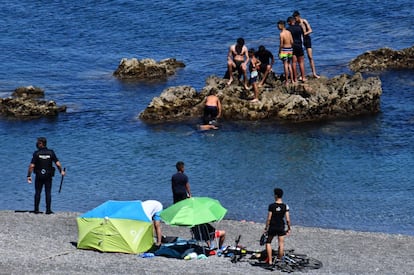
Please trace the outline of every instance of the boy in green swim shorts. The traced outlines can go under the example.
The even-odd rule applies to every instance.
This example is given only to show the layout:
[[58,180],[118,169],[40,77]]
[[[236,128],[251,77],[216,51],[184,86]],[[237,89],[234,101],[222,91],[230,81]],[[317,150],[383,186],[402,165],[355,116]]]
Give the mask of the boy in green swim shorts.
[[293,38],[291,32],[289,32],[286,28],[286,22],[282,20],[280,20],[277,24],[278,28],[280,31],[280,40],[279,53],[279,57],[282,61],[284,67],[285,81],[286,86],[289,82],[289,75],[292,83],[294,82],[292,70],[292,64],[291,64],[293,53]]

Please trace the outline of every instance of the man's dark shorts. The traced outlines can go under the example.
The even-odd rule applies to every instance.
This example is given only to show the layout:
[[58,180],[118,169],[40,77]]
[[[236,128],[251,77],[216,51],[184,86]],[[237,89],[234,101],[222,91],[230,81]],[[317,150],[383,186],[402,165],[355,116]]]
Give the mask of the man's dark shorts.
[[[277,229],[269,228],[268,233],[269,236],[284,236],[286,235],[286,231],[285,230],[281,230]],[[272,240],[268,240],[272,238],[268,238],[267,243],[270,243],[271,241]]]
[[305,56],[304,55],[304,51],[302,45],[300,45],[294,44],[293,47],[293,55],[297,57]]
[[176,203],[180,201],[188,198],[187,194],[185,193],[181,194],[173,194],[173,203]]
[[312,48],[311,39],[312,38],[308,35],[304,36],[304,39],[303,44],[306,49],[311,48]]
[[241,70],[241,66],[243,63],[243,61],[235,60],[234,61],[234,62],[236,66],[236,70]]
[[267,68],[269,64],[263,63],[261,63],[260,66],[260,72],[265,73],[267,70]]

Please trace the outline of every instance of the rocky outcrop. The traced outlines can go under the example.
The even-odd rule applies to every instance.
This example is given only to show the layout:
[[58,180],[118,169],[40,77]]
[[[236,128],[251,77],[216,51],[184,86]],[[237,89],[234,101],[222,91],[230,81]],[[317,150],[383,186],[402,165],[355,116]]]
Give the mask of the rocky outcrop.
[[123,58],[120,63],[117,69],[113,74],[115,77],[122,79],[151,80],[164,80],[175,73],[178,68],[186,67],[184,63],[173,58],[162,60],[159,63],[152,59],[145,59],[139,60],[135,58],[129,59]]
[[201,117],[204,105],[204,100],[211,89],[217,89],[222,105],[222,117],[227,120],[262,120],[266,119],[299,122],[351,117],[360,115],[376,113],[380,110],[381,80],[377,77],[364,78],[358,73],[352,76],[346,74],[329,79],[322,77],[318,79],[309,79],[306,83],[284,86],[280,80],[272,80],[261,88],[260,101],[255,103],[250,101],[253,97],[253,92],[245,90],[236,80],[231,86],[226,85],[227,79],[211,76],[206,81],[206,86],[199,92],[189,86],[170,87],[163,91],[160,96],[153,99],[143,112],[139,113],[139,119],[150,122],[186,120]]
[[369,51],[357,57],[350,62],[349,66],[352,71],[357,72],[381,71],[389,69],[414,69],[414,46],[401,50],[393,50],[389,48],[383,48],[373,51]]
[[26,87],[19,87],[12,93],[12,97],[4,98],[0,98],[0,114],[4,116],[8,116],[18,118],[34,118],[56,116],[60,112],[66,112],[66,106],[59,106],[53,101],[47,101],[40,99],[44,97],[44,91],[39,88],[31,86]]

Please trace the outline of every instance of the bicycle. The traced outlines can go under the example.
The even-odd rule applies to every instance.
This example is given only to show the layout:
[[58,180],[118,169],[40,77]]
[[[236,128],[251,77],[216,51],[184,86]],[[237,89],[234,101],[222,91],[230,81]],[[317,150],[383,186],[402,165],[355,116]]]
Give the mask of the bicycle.
[[[255,260],[256,262],[251,264],[256,266],[260,266],[270,270],[274,270],[276,268],[281,271],[290,273],[296,271],[303,271],[307,269],[318,269],[323,266],[322,262],[316,259],[309,257],[305,254],[294,253],[294,249],[285,250],[282,259],[277,259],[277,256],[273,256],[273,264],[269,266],[265,262],[267,254],[265,250],[262,251],[258,250],[249,250],[239,245],[241,234],[235,241],[235,246],[229,246],[223,250],[222,254],[227,257],[230,257],[232,263],[236,263],[240,261],[248,255],[252,255],[249,260]],[[277,252],[273,250],[273,255],[277,255]]]
[[237,262],[248,255],[255,255],[254,259],[255,257],[259,256],[258,255],[256,255],[261,253],[261,251],[257,250],[249,250],[244,247],[240,246],[239,243],[241,238],[240,234],[237,239],[235,241],[235,245],[226,247],[222,252],[222,254],[226,257],[230,257],[232,263],[236,263]]
[[294,252],[294,248],[290,250],[285,250],[282,259],[277,259],[277,257],[274,257],[272,268],[276,268],[281,271],[290,273],[296,271],[303,271],[307,269],[318,269],[323,266],[322,262],[316,259],[309,257],[305,254],[299,254]]

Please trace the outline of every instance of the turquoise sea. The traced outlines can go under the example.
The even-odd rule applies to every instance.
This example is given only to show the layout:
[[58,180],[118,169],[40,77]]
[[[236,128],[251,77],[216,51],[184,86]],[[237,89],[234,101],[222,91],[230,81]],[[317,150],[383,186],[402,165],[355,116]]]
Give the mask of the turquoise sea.
[[[55,118],[31,120],[0,119],[0,209],[33,210],[34,187],[26,183],[26,174],[37,136],[45,136],[67,170],[62,192],[58,193],[60,177],[55,177],[52,210],[85,212],[108,200],[157,199],[167,207],[172,203],[170,180],[178,160],[184,161],[194,196],[207,196],[219,199],[228,210],[226,218],[264,222],[274,186],[285,189],[285,200],[290,206],[293,225],[297,225],[414,235],[414,90],[414,71],[404,70],[378,73],[382,83],[381,113],[375,115],[345,120],[295,124],[283,124],[272,122],[239,122],[223,121],[219,132],[198,133],[193,122],[148,124],[136,118],[152,99],[169,86],[190,85],[200,91],[209,75],[224,75],[228,47],[239,37],[244,37],[249,48],[264,45],[275,54],[279,43],[276,21],[287,18],[296,9],[309,21],[314,31],[312,38],[315,62],[319,74],[329,77],[350,72],[346,64],[365,51],[388,47],[399,50],[414,45],[414,1],[343,1],[333,0],[276,2],[272,1],[136,1],[128,0],[110,1],[5,1],[0,7],[0,97],[8,97],[16,87],[32,85],[43,88],[47,98],[68,106],[68,111]],[[166,81],[149,83],[119,81],[112,76],[122,58],[173,58],[184,62],[187,66]],[[282,64],[279,60],[274,66],[275,73],[282,73]],[[41,209],[45,209],[43,193]]]

